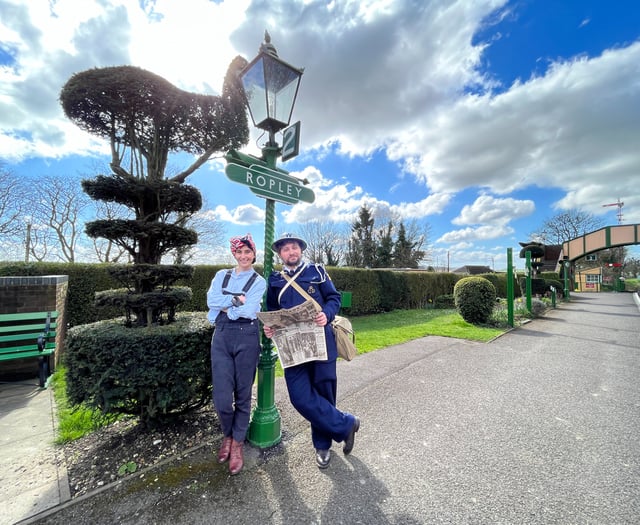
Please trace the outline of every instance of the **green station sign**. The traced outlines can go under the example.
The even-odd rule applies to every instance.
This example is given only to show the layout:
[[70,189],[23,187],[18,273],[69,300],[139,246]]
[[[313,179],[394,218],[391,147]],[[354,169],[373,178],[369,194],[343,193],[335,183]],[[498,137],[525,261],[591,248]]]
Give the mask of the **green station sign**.
[[261,197],[281,202],[287,204],[295,204],[301,201],[311,203],[315,201],[315,195],[312,190],[302,185],[300,180],[282,171],[277,171],[254,163],[248,167],[230,161],[225,168],[225,173],[230,180],[249,186],[252,192]]

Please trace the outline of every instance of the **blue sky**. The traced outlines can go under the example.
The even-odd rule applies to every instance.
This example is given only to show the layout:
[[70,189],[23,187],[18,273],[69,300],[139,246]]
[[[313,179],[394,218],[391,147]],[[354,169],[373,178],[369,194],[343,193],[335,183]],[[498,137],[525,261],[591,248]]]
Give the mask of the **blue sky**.
[[[98,163],[106,163],[106,146],[66,121],[58,103],[60,88],[73,73],[95,67],[132,64],[159,74],[182,89],[218,94],[227,66],[237,53],[250,60],[257,52],[266,28],[282,59],[305,70],[292,122],[301,121],[301,153],[281,166],[310,181],[317,201],[289,206],[277,203],[276,232],[297,231],[301,224],[320,219],[345,234],[363,203],[382,217],[395,217],[428,229],[429,264],[454,268],[470,263],[504,268],[507,247],[515,248],[550,217],[572,207],[599,215],[608,224],[616,224],[616,208],[602,206],[622,199],[624,223],[640,223],[640,3],[630,0],[607,2],[592,0],[443,0],[227,1],[35,0],[0,0],[0,161],[20,176],[79,174],[90,176]],[[224,161],[215,158],[186,181],[200,189],[206,200],[205,216],[225,224],[226,237],[250,231],[263,247],[264,200],[224,176]],[[246,151],[256,153],[265,139],[254,129]],[[228,255],[225,248],[200,255],[213,263]],[[171,160],[173,167],[185,166],[190,160],[179,156]]]

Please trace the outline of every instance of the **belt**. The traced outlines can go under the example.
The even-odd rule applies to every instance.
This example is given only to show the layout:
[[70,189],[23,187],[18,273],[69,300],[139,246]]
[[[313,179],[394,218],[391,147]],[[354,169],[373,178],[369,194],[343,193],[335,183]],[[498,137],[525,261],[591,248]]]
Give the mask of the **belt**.
[[226,313],[221,311],[216,318],[216,324],[220,322],[226,323],[230,323],[237,324],[235,323],[243,324],[247,324],[251,323],[256,319],[242,318],[242,317],[236,320],[229,319]]

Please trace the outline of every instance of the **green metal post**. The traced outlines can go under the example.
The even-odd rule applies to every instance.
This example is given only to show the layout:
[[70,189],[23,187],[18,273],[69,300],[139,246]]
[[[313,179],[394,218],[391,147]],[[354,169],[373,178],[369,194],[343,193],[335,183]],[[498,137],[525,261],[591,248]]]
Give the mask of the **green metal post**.
[[[252,415],[248,433],[248,441],[253,445],[260,448],[267,448],[278,444],[281,439],[281,421],[280,414],[275,405],[275,364],[277,360],[277,355],[273,348],[272,341],[262,333],[262,348],[258,366],[257,403]],[[267,280],[273,269],[273,254],[271,247],[274,239],[275,219],[275,201],[271,199],[266,199],[265,227],[264,276]],[[272,137],[269,143],[263,150],[263,154],[268,166],[272,169],[276,167],[276,160],[279,150]],[[262,308],[266,307],[266,296]]]
[[510,327],[514,327],[514,284],[513,269],[512,252],[512,248],[507,248],[507,300],[508,320],[508,324]]
[[532,276],[531,255],[531,251],[526,251],[525,254],[526,276],[526,305],[527,309],[531,314],[532,310]]
[[569,276],[570,262],[566,259],[564,262],[563,260],[564,276],[564,293],[563,300],[565,301],[569,301],[570,299],[569,284]]

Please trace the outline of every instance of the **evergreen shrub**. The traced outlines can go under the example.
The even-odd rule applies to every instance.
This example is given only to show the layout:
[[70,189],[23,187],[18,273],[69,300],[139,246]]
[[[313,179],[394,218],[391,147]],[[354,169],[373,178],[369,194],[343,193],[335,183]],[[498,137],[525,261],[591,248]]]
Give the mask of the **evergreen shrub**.
[[104,320],[95,323],[78,326],[68,329],[63,360],[67,371],[67,395],[72,404],[84,403],[107,414],[131,414],[139,416],[142,423],[148,425],[160,422],[166,418],[198,408],[210,401],[211,389],[211,374],[210,345],[213,329],[204,313],[179,313],[174,324],[126,328],[124,318]]
[[456,307],[455,303],[455,299],[453,294],[444,294],[446,295],[441,295],[436,298],[434,305],[435,309],[452,309]]
[[485,278],[472,276],[463,278],[457,282],[454,288],[454,295],[455,305],[458,311],[465,321],[474,324],[479,324],[486,323],[491,316],[496,300],[496,290],[492,283]]

